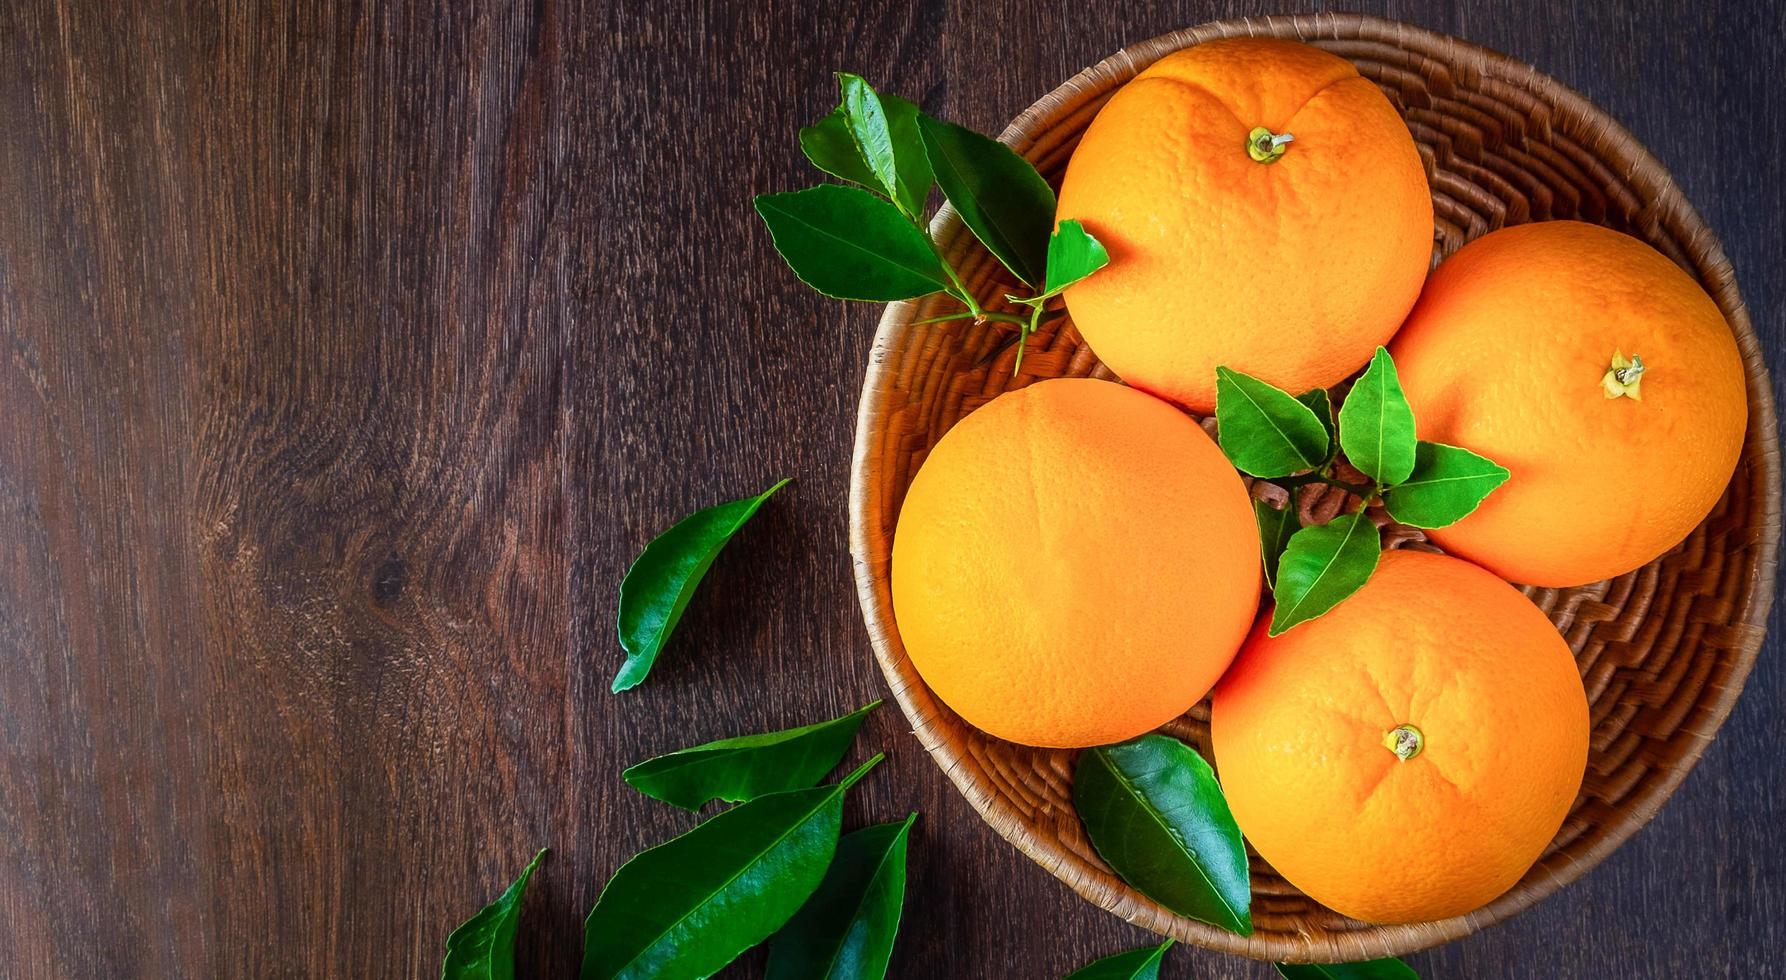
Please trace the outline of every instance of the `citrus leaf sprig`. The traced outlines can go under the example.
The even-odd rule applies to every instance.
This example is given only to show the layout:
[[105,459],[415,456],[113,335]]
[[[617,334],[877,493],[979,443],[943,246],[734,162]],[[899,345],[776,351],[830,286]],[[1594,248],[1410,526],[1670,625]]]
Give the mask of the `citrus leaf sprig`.
[[[1067,221],[1054,228],[1055,195],[1032,164],[1001,142],[961,126],[930,117],[906,99],[877,92],[859,76],[839,72],[840,104],[822,119],[800,131],[799,140],[806,158],[822,171],[855,186],[824,184],[794,192],[758,195],[754,205],[770,231],[774,247],[801,280],[828,297],[886,303],[944,292],[965,308],[920,322],[968,320],[1009,324],[1019,331],[1013,374],[1020,370],[1027,337],[1063,311],[1046,309],[1050,301],[1109,262],[1107,250],[1078,221]],[[929,238],[925,222],[926,203],[932,186],[938,186],[971,232],[1030,294],[1006,293],[1004,299],[1024,313],[987,310]]]
[[[1268,632],[1273,636],[1323,614],[1364,585],[1376,566],[1381,547],[1380,532],[1364,511],[1379,500],[1393,520],[1420,528],[1442,528],[1465,518],[1511,475],[1505,467],[1466,449],[1417,439],[1414,415],[1389,352],[1380,347],[1347,396],[1335,422],[1328,393],[1319,389],[1295,397],[1259,379],[1225,367],[1217,368],[1217,419],[1220,445],[1234,466],[1248,474],[1277,484],[1288,492],[1288,504],[1280,511],[1261,501],[1255,501],[1266,580],[1273,592],[1274,610]],[[1322,525],[1301,527],[1296,498],[1301,487],[1313,484],[1331,485],[1361,499],[1363,505]],[[1368,482],[1342,480],[1335,470],[1340,453]]]

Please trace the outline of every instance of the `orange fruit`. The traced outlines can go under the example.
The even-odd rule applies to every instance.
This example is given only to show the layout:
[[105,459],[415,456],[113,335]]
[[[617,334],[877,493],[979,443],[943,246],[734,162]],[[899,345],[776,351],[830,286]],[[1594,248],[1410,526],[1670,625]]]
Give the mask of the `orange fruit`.
[[[1207,414],[1215,405],[1215,367],[1229,366],[1296,393],[1337,383],[1362,365],[1394,332],[1415,300],[1431,260],[1434,220],[1424,167],[1407,127],[1382,92],[1348,61],[1310,46],[1276,39],[1238,38],[1207,42],[1160,59],[1115,94],[1090,125],[1069,163],[1059,197],[1057,219],[1078,219],[1109,250],[1110,265],[1065,292],[1067,308],[1091,349],[1128,383]],[[1294,137],[1271,162],[1256,161],[1251,136],[1257,130]]]
[[1238,825],[1260,855],[1288,881],[1333,910],[1372,923],[1406,923],[1461,915],[1489,902],[1514,885],[1556,835],[1580,786],[1588,754],[1589,716],[1584,690],[1569,648],[1544,614],[1516,589],[1464,560],[1421,552],[1388,551],[1366,585],[1323,616],[1269,638],[1263,618],[1213,695],[1211,729],[1219,779]]
[[956,424],[931,451],[909,488],[900,513],[892,552],[891,589],[898,630],[912,663],[935,694],[969,723],[1005,740],[1040,746],[1079,747],[1112,743],[1142,734],[1184,713],[1200,700],[1230,663],[1256,613],[1261,575],[1258,538],[1246,488],[1215,444],[1192,419],[1160,400],[1112,382],[1057,378],[1002,395]]
[[[1728,484],[1740,454],[1748,420],[1744,368],[1734,337],[1715,303],[1693,279],[1655,250],[1634,238],[1592,224],[1558,221],[1505,228],[1469,243],[1438,267],[1407,323],[1390,346],[1422,438],[1462,446],[1508,467],[1512,475],[1478,510],[1455,525],[1429,532],[1434,542],[1513,581],[1548,587],[1576,586],[1623,574],[1650,562],[1684,539],[1709,513]],[[1631,397],[1610,397],[1604,381],[1619,355],[1643,364]]]

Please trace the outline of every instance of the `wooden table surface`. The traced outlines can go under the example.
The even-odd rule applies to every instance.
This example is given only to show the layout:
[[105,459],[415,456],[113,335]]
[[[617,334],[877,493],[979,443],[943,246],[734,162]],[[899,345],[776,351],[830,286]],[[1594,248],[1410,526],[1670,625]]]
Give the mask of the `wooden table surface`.
[[[410,977],[435,975],[446,932],[504,887],[538,845],[554,848],[529,897],[520,948],[523,977],[573,977],[585,912],[625,856],[691,826],[690,817],[631,791],[617,776],[630,761],[713,737],[813,721],[888,694],[860,624],[846,549],[846,482],[857,394],[877,309],[819,299],[784,270],[749,205],[751,194],[811,183],[793,133],[834,104],[833,69],[851,69],[948,117],[991,132],[1060,81],[1126,43],[1209,19],[1265,11],[1254,4],[941,3],[334,3],[12,0],[0,5],[0,975],[11,977]],[[1580,882],[1513,921],[1411,960],[1428,978],[1781,976],[1786,900],[1783,678],[1777,629],[1728,725],[1654,824]],[[1586,93],[1650,145],[1722,237],[1776,372],[1786,324],[1784,7],[1769,1],[1363,5],[1514,54]],[[1150,937],[1079,899],[982,824],[888,707],[866,726],[860,746],[892,757],[854,796],[852,822],[922,811],[896,977],[1045,978]],[[614,696],[616,585],[648,537],[693,508],[757,491],[783,475],[796,477],[715,567],[657,672],[638,690]],[[1266,978],[1270,967],[1191,949],[1173,954],[1166,977]],[[723,976],[758,976],[755,952]]]

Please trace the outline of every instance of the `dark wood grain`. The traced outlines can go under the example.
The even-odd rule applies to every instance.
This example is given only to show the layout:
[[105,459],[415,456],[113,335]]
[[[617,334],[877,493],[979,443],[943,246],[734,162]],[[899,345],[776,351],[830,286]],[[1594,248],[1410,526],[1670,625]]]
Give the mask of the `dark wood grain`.
[[[400,977],[433,975],[447,931],[504,887],[537,845],[554,847],[527,900],[521,962],[526,976],[574,976],[583,913],[626,855],[688,827],[691,818],[628,790],[617,775],[630,761],[707,738],[825,718],[885,693],[856,609],[846,550],[845,484],[858,385],[876,310],[816,298],[778,264],[748,198],[810,183],[792,134],[835,101],[831,71],[849,68],[966,124],[993,131],[1058,81],[1124,44],[1189,23],[1274,9],[1255,4],[807,3],[137,3],[13,0],[0,14],[0,976]],[[1647,141],[1721,235],[1777,372],[1786,335],[1783,7],[1759,2],[1455,3],[1363,5],[1515,54],[1582,90]],[[1778,835],[1786,725],[1776,636],[1725,730],[1658,821],[1583,881],[1510,923],[1412,960],[1430,977],[1757,977],[1781,974],[1786,860]],[[1149,937],[1081,901],[982,826],[888,708],[865,727],[861,750],[891,753],[851,803],[853,822],[922,811],[897,977],[1046,978]],[[757,491],[783,474],[797,477],[720,560],[650,681],[615,697],[614,591],[629,560],[652,534],[692,508]],[[1170,977],[1266,978],[1266,966],[1184,949],[1166,967]],[[757,953],[725,975],[758,975]]]

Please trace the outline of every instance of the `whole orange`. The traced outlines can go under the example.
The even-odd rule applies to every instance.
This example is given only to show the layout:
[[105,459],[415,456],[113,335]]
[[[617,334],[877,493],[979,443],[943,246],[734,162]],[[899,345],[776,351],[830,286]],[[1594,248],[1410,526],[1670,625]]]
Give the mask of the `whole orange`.
[[[1336,383],[1361,366],[1392,335],[1414,301],[1431,262],[1434,216],[1423,164],[1406,125],[1376,85],[1359,74],[1350,62],[1310,46],[1265,37],[1215,40],[1161,58],[1115,94],[1089,126],[1070,161],[1059,196],[1057,219],[1079,219],[1110,253],[1109,266],[1065,292],[1067,306],[1084,338],[1103,361],[1131,384],[1207,414],[1214,408],[1216,366],[1229,366],[1296,393]],[[1293,140],[1268,148],[1273,135]]]
[[1203,697],[1232,660],[1257,610],[1261,573],[1258,538],[1246,488],[1215,444],[1192,419],[1158,399],[1108,381],[1057,378],[1002,395],[956,424],[934,447],[910,486],[900,513],[892,555],[891,588],[898,631],[911,661],[933,692],[968,722],[999,738],[1037,746],[1080,747],[1117,742],[1146,732],[1184,713]]
[[[1515,582],[1554,587],[1575,586],[1623,574],[1652,561],[1686,537],[1708,515],[1728,483],[1740,454],[1748,419],[1743,363],[1734,339],[1716,304],[1692,278],[1644,242],[1602,227],[1568,220],[1508,227],[1467,244],[1435,271],[1407,323],[1390,346],[1422,438],[1459,445],[1492,458],[1512,474],[1475,512],[1453,526],[1429,532],[1434,542]],[[1626,392],[1605,383],[1620,356],[1642,363]]]
[[1327,614],[1269,638],[1263,619],[1212,696],[1212,741],[1220,780],[1236,821],[1263,859],[1311,898],[1354,918],[1379,924],[1424,921],[1467,913],[1498,897],[1521,877],[1556,834],[1580,786],[1588,750],[1589,718],[1584,689],[1568,647],[1544,614],[1509,584],[1460,559],[1412,551],[1388,551],[1366,585]]

